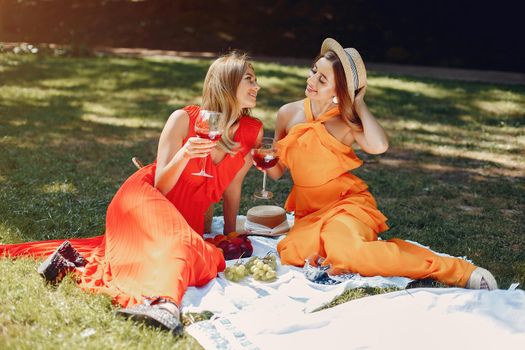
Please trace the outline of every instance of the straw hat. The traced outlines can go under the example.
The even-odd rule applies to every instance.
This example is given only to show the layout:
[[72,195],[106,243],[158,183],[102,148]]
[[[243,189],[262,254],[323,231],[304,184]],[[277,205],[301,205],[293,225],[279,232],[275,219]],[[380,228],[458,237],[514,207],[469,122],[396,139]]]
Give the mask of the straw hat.
[[333,51],[337,56],[341,62],[345,73],[349,94],[353,104],[355,95],[355,91],[365,86],[366,86],[366,69],[363,61],[358,51],[353,48],[343,48],[337,41],[331,38],[328,38],[323,41],[320,54],[323,55],[328,51]]

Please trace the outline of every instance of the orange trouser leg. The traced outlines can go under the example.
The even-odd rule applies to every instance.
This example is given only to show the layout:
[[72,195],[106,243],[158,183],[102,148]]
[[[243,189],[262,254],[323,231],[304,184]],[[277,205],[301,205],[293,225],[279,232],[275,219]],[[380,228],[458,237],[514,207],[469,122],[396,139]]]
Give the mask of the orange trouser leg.
[[307,257],[314,254],[319,254],[325,257],[324,249],[321,243],[319,233],[322,223],[316,223],[313,225],[304,225],[305,222],[298,221],[284,239],[279,242],[277,246],[281,262],[286,265],[303,266]]
[[339,215],[327,221],[321,230],[321,239],[327,255],[326,263],[331,264],[337,270],[344,270],[358,273],[364,276],[402,276],[414,279],[432,278],[449,285],[465,286],[475,266],[463,259],[438,256],[428,249],[409,243],[400,239],[393,239],[385,241],[378,241],[372,229],[362,222],[348,215]]

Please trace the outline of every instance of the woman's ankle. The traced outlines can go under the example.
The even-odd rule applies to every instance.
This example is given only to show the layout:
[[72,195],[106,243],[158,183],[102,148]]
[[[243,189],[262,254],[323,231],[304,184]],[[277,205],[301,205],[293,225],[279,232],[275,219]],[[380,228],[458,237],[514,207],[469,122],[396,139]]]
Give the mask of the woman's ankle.
[[170,312],[175,315],[179,316],[180,314],[180,313],[179,309],[175,303],[168,301],[164,302],[162,302],[157,304],[157,306],[166,310]]
[[161,308],[171,313],[177,317],[178,318],[180,318],[180,311],[178,306],[173,300],[166,298],[160,297],[150,301],[150,306],[155,307]]

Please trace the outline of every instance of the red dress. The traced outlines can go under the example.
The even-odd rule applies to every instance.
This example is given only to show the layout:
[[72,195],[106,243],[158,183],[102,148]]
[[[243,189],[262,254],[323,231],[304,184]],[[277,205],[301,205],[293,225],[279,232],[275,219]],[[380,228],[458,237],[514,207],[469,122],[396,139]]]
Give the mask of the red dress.
[[[115,302],[125,307],[141,302],[144,297],[162,296],[172,299],[179,305],[187,287],[204,285],[225,268],[225,262],[220,250],[202,239],[205,213],[210,204],[219,201],[224,191],[244,164],[244,156],[253,148],[262,124],[259,120],[248,116],[241,116],[234,140],[240,143],[241,149],[233,156],[228,155],[216,165],[208,156],[206,170],[213,178],[190,175],[200,170],[203,161],[191,158],[173,189],[165,196],[153,186],[156,166],[155,162],[139,170],[128,178],[114,196],[107,210],[105,235],[90,238],[68,239],[72,244],[89,262],[84,271],[78,273],[78,283],[82,289],[97,293],[105,293],[113,297]],[[11,257],[24,256],[42,257],[51,254],[64,240],[51,240],[7,245],[0,245],[0,253]],[[199,106],[188,106],[183,109],[190,115],[189,137],[194,136],[194,124],[200,110]]]

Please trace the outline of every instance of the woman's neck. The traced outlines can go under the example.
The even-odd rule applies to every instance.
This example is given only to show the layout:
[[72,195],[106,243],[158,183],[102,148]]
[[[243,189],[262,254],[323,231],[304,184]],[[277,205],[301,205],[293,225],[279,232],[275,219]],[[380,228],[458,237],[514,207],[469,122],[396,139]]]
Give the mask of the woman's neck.
[[310,99],[310,102],[312,114],[315,120],[316,119],[322,115],[335,106],[332,101],[333,100],[327,100],[323,101],[319,100],[314,100]]

